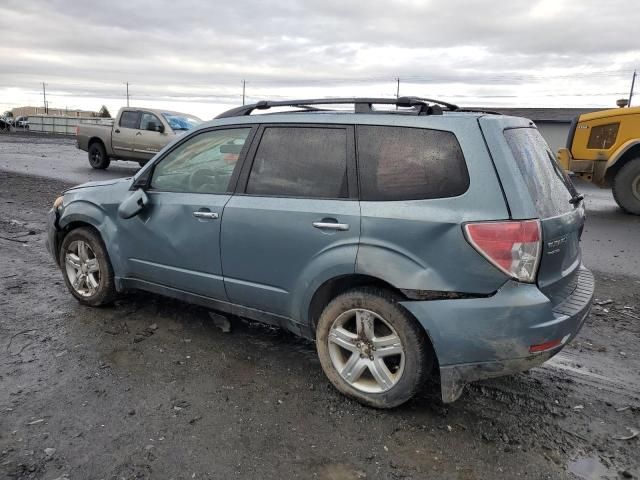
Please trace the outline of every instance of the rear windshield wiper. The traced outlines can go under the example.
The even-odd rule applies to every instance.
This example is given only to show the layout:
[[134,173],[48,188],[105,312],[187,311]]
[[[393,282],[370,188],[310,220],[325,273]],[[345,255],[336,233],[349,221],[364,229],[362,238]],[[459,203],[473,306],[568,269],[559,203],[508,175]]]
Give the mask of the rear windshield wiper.
[[579,194],[575,193],[569,201],[569,203],[573,205],[577,205],[582,201],[583,201],[585,197],[584,194]]

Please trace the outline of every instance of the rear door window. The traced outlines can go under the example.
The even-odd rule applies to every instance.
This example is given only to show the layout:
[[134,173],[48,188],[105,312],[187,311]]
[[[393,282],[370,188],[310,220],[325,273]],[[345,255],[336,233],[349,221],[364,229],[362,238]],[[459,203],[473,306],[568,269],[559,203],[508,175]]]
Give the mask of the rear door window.
[[255,155],[246,190],[246,194],[270,196],[312,198],[348,198],[347,171],[347,138],[346,129],[323,127],[267,127],[264,131]]
[[124,128],[138,129],[139,123],[139,116],[140,118],[139,112],[135,111],[126,111],[121,114],[119,125]]
[[546,142],[536,128],[525,127],[504,130],[504,134],[532,198],[539,216],[545,218],[557,216],[570,211],[574,208],[570,201],[573,196],[577,194],[575,188],[566,173],[561,169]]
[[469,176],[463,153],[453,132],[416,128],[379,126],[357,126],[357,139],[358,165],[360,179],[361,199],[373,201],[414,200],[452,197],[463,194],[469,187]]

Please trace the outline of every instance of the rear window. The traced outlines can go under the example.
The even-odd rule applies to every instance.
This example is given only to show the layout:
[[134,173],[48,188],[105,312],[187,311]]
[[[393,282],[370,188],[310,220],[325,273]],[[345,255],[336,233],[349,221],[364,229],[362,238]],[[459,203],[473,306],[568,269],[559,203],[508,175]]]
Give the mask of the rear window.
[[119,125],[124,128],[138,129],[138,120],[139,116],[138,112],[132,111],[126,111],[121,114]]
[[383,201],[429,199],[459,196],[469,188],[469,177],[467,167],[459,144],[454,134],[450,132],[417,128],[379,126],[358,126],[357,134],[358,162],[362,200]]
[[546,142],[540,134],[537,129],[528,127],[509,129],[505,130],[504,134],[532,198],[539,216],[545,218],[556,216],[570,211],[574,208],[570,201],[572,197],[576,193],[575,188],[566,173],[561,169]]
[[587,147],[589,149],[610,149],[615,143],[619,128],[619,122],[610,124],[593,127],[590,134]]

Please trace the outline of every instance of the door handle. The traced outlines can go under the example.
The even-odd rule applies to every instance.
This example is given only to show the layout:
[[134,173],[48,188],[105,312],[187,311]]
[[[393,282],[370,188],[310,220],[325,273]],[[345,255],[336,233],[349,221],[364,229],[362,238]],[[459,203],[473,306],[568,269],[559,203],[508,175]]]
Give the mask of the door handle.
[[350,228],[349,224],[329,222],[313,222],[313,227],[321,229],[329,229],[341,231],[346,231]]
[[116,133],[120,133],[120,130],[119,129],[115,129],[114,132]]
[[140,131],[139,131],[134,135],[139,136],[137,135],[142,135]]
[[218,213],[214,212],[198,211],[193,211],[193,216],[197,218],[210,219],[218,219],[219,217]]

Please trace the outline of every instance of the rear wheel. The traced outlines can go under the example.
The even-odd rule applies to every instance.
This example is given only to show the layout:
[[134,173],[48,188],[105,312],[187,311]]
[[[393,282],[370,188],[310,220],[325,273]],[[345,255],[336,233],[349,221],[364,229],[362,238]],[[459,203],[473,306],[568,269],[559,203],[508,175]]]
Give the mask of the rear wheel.
[[616,174],[613,181],[613,194],[614,198],[620,207],[631,214],[640,215],[640,156],[627,162]]
[[61,265],[66,286],[75,298],[81,303],[92,306],[101,306],[109,303],[114,299],[116,294],[113,270],[105,247],[99,235],[92,229],[83,227],[72,230],[65,237],[60,247],[59,256],[59,264]]
[[326,306],[318,322],[316,334],[317,349],[324,372],[338,390],[365,405],[377,408],[393,408],[409,400],[423,384],[431,370],[433,357],[424,332],[416,322],[397,302],[393,295],[386,291],[374,288],[358,288],[338,296]]
[[104,146],[100,142],[96,142],[91,144],[88,150],[88,158],[91,166],[96,169],[107,169],[110,163],[110,160],[106,153]]

